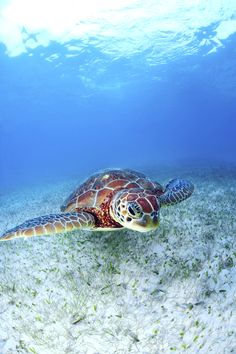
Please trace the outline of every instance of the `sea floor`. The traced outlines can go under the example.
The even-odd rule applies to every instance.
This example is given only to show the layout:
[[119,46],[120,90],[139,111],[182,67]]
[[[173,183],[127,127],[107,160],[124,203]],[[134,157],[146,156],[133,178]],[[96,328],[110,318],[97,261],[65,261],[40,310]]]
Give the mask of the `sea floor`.
[[[166,182],[173,177],[188,177],[195,185],[195,193],[190,199],[178,205],[163,209],[160,227],[156,232],[141,234],[125,230],[114,232],[74,232],[55,236],[16,240],[0,243],[0,354],[22,353],[55,354],[75,353],[82,354],[121,354],[134,353],[151,354],[166,353],[221,354],[236,353],[236,169],[224,166],[215,168],[190,168],[176,171],[167,168],[158,174],[150,168],[149,173],[160,182]],[[69,181],[1,194],[0,202],[0,232],[38,215],[57,212],[61,203],[73,188],[76,181]]]

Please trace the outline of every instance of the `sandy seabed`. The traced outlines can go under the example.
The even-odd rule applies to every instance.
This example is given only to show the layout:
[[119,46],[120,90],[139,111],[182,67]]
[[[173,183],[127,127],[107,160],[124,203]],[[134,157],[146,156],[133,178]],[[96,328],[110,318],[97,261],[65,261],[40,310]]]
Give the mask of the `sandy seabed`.
[[[188,178],[195,184],[196,190],[190,199],[176,206],[162,209],[160,227],[156,232],[141,234],[127,230],[112,232],[90,232],[79,231],[55,236],[16,240],[0,243],[0,354],[20,353],[59,354],[69,353],[88,354],[138,353],[143,354],[174,353],[227,354],[236,352],[236,169],[223,167],[203,169],[198,168],[175,171],[166,169],[161,174],[150,172],[155,179],[164,183],[174,176]],[[75,185],[75,180],[2,194],[0,200],[0,233],[32,217],[58,211],[60,205]]]

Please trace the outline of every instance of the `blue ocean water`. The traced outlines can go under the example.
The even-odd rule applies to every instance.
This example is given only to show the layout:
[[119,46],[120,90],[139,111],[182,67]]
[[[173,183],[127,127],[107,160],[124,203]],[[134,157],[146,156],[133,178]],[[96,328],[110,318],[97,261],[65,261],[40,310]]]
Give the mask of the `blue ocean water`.
[[[180,354],[236,353],[235,323],[236,245],[235,231],[236,193],[236,0],[0,0],[0,242],[0,256],[0,354],[26,353],[49,354],[113,354],[122,353],[169,354],[174,352]],[[104,192],[90,195],[90,200],[104,202],[97,209],[84,213],[58,215],[65,200],[81,181],[99,170],[118,167],[134,169],[146,174],[166,188],[162,196],[159,188],[145,192],[149,201],[148,208],[142,195],[138,204],[130,201],[126,209],[117,200],[123,192],[114,193],[110,202]],[[194,184],[194,191],[190,198],[176,205],[167,205],[192,193]],[[85,192],[76,202],[87,204],[89,197]],[[113,232],[107,227],[108,222],[119,227]],[[106,172],[101,181],[106,181],[113,176]],[[130,215],[123,221],[118,212],[126,215]],[[175,181],[167,185],[172,178],[184,179]],[[142,214],[143,204],[149,212]],[[98,232],[99,225],[107,226]]]
[[186,161],[193,163],[204,161],[215,163],[229,162],[235,163],[236,140],[235,136],[236,96],[235,1],[170,2],[166,4],[162,1],[128,1],[115,4],[104,1],[99,5],[91,1],[86,6],[79,2],[42,2],[33,4],[24,0],[20,5],[13,1],[1,1],[0,54],[0,95],[1,105],[0,128],[0,148],[1,184],[2,188],[25,185],[37,181],[51,180],[76,176],[86,176],[92,172],[108,167],[127,167],[143,169],[147,166],[156,166],[166,163],[171,164]]

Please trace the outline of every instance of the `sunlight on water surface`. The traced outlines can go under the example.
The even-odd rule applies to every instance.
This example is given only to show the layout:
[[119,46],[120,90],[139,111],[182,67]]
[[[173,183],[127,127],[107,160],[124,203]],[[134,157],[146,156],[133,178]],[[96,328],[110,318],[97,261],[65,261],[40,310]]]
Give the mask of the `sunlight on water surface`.
[[[8,56],[16,56],[26,52],[32,53],[34,49],[40,46],[46,47],[53,41],[66,47],[66,56],[77,56],[91,46],[103,54],[110,56],[114,59],[121,58],[131,58],[135,55],[142,53],[150,65],[165,62],[181,54],[190,54],[203,50],[205,54],[216,50],[222,45],[222,40],[227,38],[236,31],[236,2],[219,0],[214,1],[194,0],[177,0],[173,1],[157,0],[142,1],[136,0],[128,0],[116,2],[105,0],[100,1],[90,0],[86,1],[64,0],[59,1],[53,0],[49,1],[43,0],[11,0],[2,2],[0,20],[0,41],[5,45]],[[53,55],[48,59],[53,60],[58,59],[58,55]]]

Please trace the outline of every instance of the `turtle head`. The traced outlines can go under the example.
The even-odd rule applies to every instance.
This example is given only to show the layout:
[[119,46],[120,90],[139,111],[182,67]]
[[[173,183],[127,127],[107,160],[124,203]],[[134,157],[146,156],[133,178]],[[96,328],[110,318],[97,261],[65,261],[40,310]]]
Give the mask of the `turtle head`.
[[117,192],[113,198],[110,208],[110,213],[114,220],[126,228],[141,232],[146,232],[157,228],[159,223],[159,215],[160,205],[157,196],[153,192],[140,189],[128,189]]

